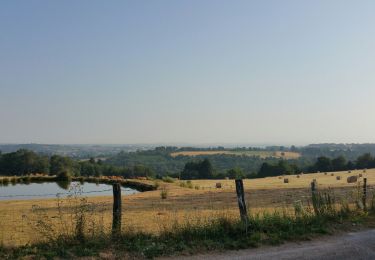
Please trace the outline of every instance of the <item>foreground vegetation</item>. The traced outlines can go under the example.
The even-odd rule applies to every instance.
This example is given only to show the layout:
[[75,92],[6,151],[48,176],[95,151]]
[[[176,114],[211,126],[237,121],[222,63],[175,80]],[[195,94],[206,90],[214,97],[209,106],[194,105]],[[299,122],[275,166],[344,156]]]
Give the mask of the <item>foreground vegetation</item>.
[[83,234],[80,225],[76,223],[75,233],[68,235],[62,234],[51,239],[47,242],[13,248],[0,247],[0,258],[9,259],[27,257],[39,258],[44,257],[50,259],[55,257],[70,258],[82,256],[101,256],[147,258],[169,255],[184,254],[192,254],[209,250],[241,249],[260,246],[264,244],[275,245],[286,241],[307,240],[317,235],[330,233],[340,230],[351,229],[353,224],[365,226],[369,223],[373,223],[373,210],[368,213],[343,207],[338,210],[323,210],[323,205],[319,215],[309,210],[305,210],[295,207],[295,215],[284,213],[274,213],[250,214],[245,222],[224,217],[218,218],[209,222],[199,222],[179,224],[175,223],[171,229],[165,230],[158,234],[135,232],[128,230],[114,236],[107,233]]

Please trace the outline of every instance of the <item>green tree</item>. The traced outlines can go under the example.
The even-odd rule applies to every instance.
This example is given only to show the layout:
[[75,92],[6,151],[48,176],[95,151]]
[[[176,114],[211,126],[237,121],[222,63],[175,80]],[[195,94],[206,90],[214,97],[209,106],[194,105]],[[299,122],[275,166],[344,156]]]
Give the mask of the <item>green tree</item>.
[[199,170],[199,177],[203,179],[211,179],[213,177],[214,173],[213,167],[210,161],[206,158],[200,163]]
[[316,162],[314,166],[315,170],[318,171],[323,172],[332,171],[332,164],[331,160],[327,157],[321,156],[322,157],[318,157]]
[[57,155],[53,155],[50,159],[50,174],[53,175],[57,175],[57,176],[65,172],[67,172],[71,175],[79,175],[80,171],[80,170],[75,163],[71,158]]
[[374,160],[375,160],[369,152],[358,157],[356,163],[356,167],[360,169],[369,168],[373,168],[371,167],[375,166]]
[[346,157],[340,156],[332,160],[332,170],[335,171],[341,171],[346,170],[347,166],[347,162],[345,158]]
[[245,174],[243,172],[241,168],[236,167],[236,168],[231,169],[227,171],[227,176],[231,179],[241,179],[245,178]]

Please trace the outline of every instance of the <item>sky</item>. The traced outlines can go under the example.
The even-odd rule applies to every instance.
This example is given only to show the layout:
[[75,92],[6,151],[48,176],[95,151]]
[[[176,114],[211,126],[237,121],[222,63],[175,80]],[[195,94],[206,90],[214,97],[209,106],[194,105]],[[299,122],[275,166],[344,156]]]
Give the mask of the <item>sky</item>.
[[0,143],[122,144],[129,143],[195,143],[303,144],[328,142],[345,143],[375,142],[375,46],[375,1],[283,1],[157,0],[112,1],[76,0],[57,1],[13,0],[0,2]]

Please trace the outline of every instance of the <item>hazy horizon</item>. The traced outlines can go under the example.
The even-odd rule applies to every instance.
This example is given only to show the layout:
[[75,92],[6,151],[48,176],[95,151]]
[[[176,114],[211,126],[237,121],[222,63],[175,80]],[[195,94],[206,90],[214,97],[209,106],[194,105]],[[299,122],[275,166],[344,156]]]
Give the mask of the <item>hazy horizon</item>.
[[0,5],[0,143],[85,144],[251,144],[300,145],[314,143],[375,143],[375,124],[370,111],[375,111],[375,75],[373,71],[375,67],[375,1],[352,2],[336,1],[263,1],[168,1],[2,1]]

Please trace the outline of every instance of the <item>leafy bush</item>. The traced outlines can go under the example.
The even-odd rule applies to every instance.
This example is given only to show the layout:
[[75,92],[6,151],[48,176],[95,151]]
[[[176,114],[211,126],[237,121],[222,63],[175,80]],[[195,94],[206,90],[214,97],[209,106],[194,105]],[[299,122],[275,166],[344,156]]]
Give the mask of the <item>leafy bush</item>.
[[173,183],[176,181],[174,179],[168,176],[165,176],[161,179],[165,182],[169,183]]
[[167,199],[168,193],[168,191],[164,188],[163,188],[160,193],[161,199]]
[[179,183],[180,187],[193,189],[194,187],[191,181],[189,180],[185,182],[183,181]]

